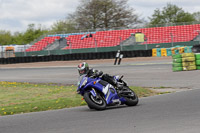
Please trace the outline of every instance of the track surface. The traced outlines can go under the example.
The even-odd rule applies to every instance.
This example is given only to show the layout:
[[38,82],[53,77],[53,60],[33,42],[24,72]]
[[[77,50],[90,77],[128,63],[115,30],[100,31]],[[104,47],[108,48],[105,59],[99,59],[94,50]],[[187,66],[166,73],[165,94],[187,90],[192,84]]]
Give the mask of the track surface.
[[[149,62],[127,62],[119,66],[114,66],[108,63],[103,65],[91,64],[94,68],[103,70],[106,73],[124,75],[124,79],[131,85],[141,86],[156,87],[166,86],[167,87],[188,87],[193,89],[193,90],[174,93],[144,98],[140,99],[139,105],[134,107],[129,107],[123,106],[111,108],[104,111],[96,111],[90,110],[86,107],[81,107],[52,111],[33,113],[23,114],[11,116],[0,117],[0,132],[5,133],[61,133],[103,133],[101,132],[108,133],[112,132],[119,133],[146,133],[144,132],[153,133],[167,133],[171,132],[182,133],[189,133],[187,132],[198,133],[200,130],[200,91],[199,87],[200,71],[172,72],[170,61],[151,61]],[[76,67],[70,67],[42,68],[28,68],[24,69],[20,68],[6,69],[0,69],[1,76],[0,80],[9,81],[41,82],[52,82],[68,84],[75,84],[78,77]]]
[[[101,70],[106,73],[113,75],[124,75],[124,79],[131,85],[149,87],[162,87],[160,86],[169,87],[181,87],[198,88],[200,85],[199,78],[200,80],[200,71],[188,71],[176,72],[172,72],[172,66],[170,60],[165,61],[157,61],[135,62],[126,62],[119,66],[115,66],[111,63],[99,64],[89,64],[92,68]],[[77,68],[76,69],[77,64],[66,67],[66,66],[59,67],[29,68],[10,68],[8,69],[4,68],[0,68],[1,78],[0,76],[0,81],[9,81],[26,82],[49,83],[75,84],[77,84],[78,75]]]

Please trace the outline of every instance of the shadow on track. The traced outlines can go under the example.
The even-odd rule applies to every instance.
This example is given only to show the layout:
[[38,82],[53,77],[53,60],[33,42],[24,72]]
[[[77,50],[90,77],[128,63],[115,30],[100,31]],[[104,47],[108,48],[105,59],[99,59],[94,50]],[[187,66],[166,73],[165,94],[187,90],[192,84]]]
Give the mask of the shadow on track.
[[107,111],[112,110],[120,109],[127,108],[135,108],[140,106],[140,104],[136,105],[138,106],[129,106],[125,105],[113,106],[109,106],[105,108],[107,109],[103,110],[101,110],[89,109],[86,105],[85,107],[87,108],[83,108],[79,111],[81,112],[83,111],[86,112],[97,112],[101,111],[99,112],[104,111],[105,111],[109,110]]

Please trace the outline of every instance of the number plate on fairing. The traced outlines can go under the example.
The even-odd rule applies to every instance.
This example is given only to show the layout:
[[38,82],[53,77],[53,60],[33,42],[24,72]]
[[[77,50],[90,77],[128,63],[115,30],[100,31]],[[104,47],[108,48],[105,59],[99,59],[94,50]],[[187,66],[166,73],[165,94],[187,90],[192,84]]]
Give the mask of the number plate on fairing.
[[107,86],[103,87],[102,93],[103,92],[106,96],[107,92],[108,94],[109,88],[113,88],[113,86],[109,84]]

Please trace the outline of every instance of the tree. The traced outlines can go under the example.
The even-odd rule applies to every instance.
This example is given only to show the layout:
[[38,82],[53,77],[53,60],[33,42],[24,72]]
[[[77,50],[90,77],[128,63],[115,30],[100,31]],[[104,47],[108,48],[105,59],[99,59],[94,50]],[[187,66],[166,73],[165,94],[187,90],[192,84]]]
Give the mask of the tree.
[[200,22],[200,11],[198,12],[194,12],[193,15],[196,21]]
[[0,44],[3,45],[7,45],[12,44],[13,38],[10,32],[11,31],[0,30]]
[[68,19],[72,20],[74,22],[79,26],[76,26],[80,29],[89,29],[104,28],[123,27],[129,27],[142,22],[143,21],[139,19],[138,15],[134,13],[134,9],[130,8],[127,3],[129,1],[127,0],[82,0],[74,13],[68,15]]
[[190,22],[195,21],[195,19],[193,15],[187,12],[186,12],[181,8],[175,5],[168,3],[167,6],[162,9],[163,10],[158,9],[154,10],[154,15],[153,13],[152,17],[149,17],[150,21],[150,24],[156,24],[173,23],[186,22]]
[[35,39],[36,39],[45,33],[49,32],[47,31],[49,30],[42,29],[40,24],[38,28],[35,28],[35,24],[29,24],[27,30],[23,33],[15,32],[13,36],[10,31],[8,31],[0,30],[0,44],[4,45],[15,44],[22,45],[20,44],[25,44],[29,43]]
[[22,39],[24,44],[25,44],[29,43],[35,39],[36,39],[45,33],[49,32],[46,30],[42,30],[41,26],[39,25],[38,29],[37,27],[36,29],[35,24],[29,24],[27,29],[23,35],[20,37],[24,38]]
[[17,32],[15,32],[13,36],[13,44],[19,44],[17,45],[21,44],[24,44],[23,33]]
[[75,27],[76,25],[70,21],[68,20],[60,20],[56,22],[51,26],[51,32],[57,32],[55,33],[64,32],[71,32],[75,30],[76,28]]

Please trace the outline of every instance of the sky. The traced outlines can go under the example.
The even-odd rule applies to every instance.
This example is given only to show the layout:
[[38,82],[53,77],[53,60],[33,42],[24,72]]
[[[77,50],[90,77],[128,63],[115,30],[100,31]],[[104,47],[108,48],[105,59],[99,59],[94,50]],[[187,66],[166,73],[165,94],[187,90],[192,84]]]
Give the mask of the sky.
[[[62,20],[66,18],[67,14],[72,13],[76,10],[76,8],[79,4],[79,0],[0,0],[0,30],[2,30],[11,31],[12,33],[17,32],[22,32],[26,31],[28,24],[34,23],[37,26],[41,25],[42,27],[47,28],[51,28],[52,24],[59,20]],[[161,9],[167,5],[167,3],[175,4],[176,5],[184,10],[190,13],[200,11],[200,0],[129,0],[128,2],[129,6],[135,9],[135,13],[139,14],[140,18],[143,18],[148,21],[148,17],[149,17],[153,14],[155,9]]]

